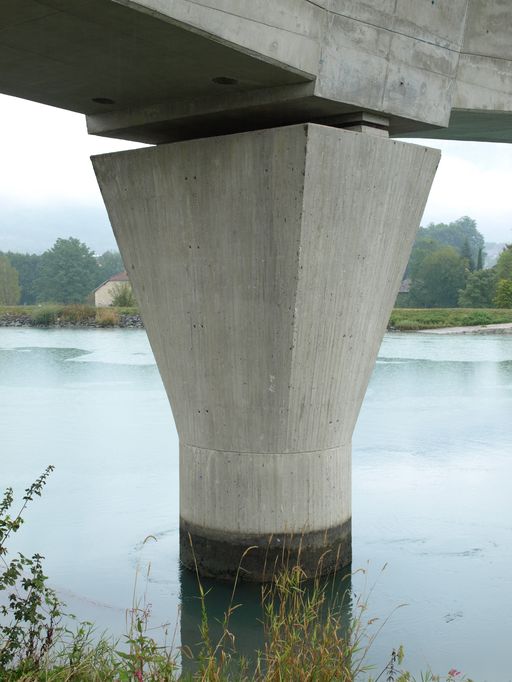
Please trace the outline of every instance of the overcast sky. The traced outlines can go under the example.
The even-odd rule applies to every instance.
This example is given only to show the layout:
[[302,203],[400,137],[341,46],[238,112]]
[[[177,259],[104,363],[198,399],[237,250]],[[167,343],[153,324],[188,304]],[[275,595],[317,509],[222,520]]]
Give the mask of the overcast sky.
[[[132,148],[139,146],[134,143],[87,135],[84,116],[15,98],[0,95],[0,243],[0,249],[40,251],[51,246],[56,237],[77,236],[98,252],[115,245],[89,158],[93,154]],[[422,223],[451,221],[463,215],[468,215],[475,219],[486,241],[512,242],[512,145],[429,141],[415,141],[442,149],[442,160],[431,192]]]

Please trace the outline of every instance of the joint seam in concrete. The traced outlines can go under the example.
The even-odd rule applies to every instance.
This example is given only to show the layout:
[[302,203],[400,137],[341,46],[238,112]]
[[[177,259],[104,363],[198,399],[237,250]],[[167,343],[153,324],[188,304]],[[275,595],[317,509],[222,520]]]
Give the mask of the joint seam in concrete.
[[246,21],[250,21],[269,28],[280,30],[286,30],[287,33],[303,38],[308,38],[307,34],[288,28],[284,29],[280,26],[252,18],[249,19],[241,13],[231,12],[213,5],[203,3],[196,0],[186,0],[191,4],[197,6],[201,9],[207,8],[209,10],[237,18]]
[[458,47],[451,47],[448,45],[440,45],[433,41],[429,41],[419,37],[410,35],[406,33],[376,24],[369,21],[363,21],[337,11],[330,9],[326,9],[312,0],[305,0],[310,4],[332,14],[356,23],[370,26],[373,28],[414,40],[421,43],[444,49],[460,56],[470,56],[502,61],[512,64],[512,59],[505,57],[491,55],[487,55],[475,52],[466,52],[463,48],[468,6],[466,4],[466,12],[463,23],[464,25],[463,37],[462,41]]
[[224,454],[238,454],[243,455],[247,454],[252,455],[273,456],[277,455],[282,456],[321,453],[326,453],[330,451],[345,447],[350,444],[341,444],[323,449],[301,451],[271,452],[263,452],[239,450],[222,450],[214,448],[207,448],[183,442],[182,441],[181,446],[209,452],[218,452]]
[[[429,41],[419,37],[413,36],[403,32],[376,24],[369,21],[364,21],[342,13],[332,9],[326,9],[312,0],[306,0],[307,3],[323,10],[330,14],[346,19],[355,23],[361,24],[396,35],[411,39],[424,44],[447,50],[460,55],[463,43],[462,42],[458,48],[451,47],[448,45],[441,45],[433,41]],[[443,40],[440,36],[441,41]]]

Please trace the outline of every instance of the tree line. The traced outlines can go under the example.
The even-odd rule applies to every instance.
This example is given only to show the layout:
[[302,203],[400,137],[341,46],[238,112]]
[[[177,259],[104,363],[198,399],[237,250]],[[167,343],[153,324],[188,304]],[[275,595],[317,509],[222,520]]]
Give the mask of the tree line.
[[484,236],[478,231],[476,221],[465,215],[452,223],[429,224],[426,228],[420,228],[414,244],[405,275],[410,284],[409,292],[398,296],[397,305],[404,307],[428,307],[507,308],[512,307],[512,245],[507,245],[499,257],[496,265],[491,268],[485,268]]
[[[411,283],[409,293],[399,295],[397,305],[401,307],[422,307],[512,308],[512,245],[507,245],[492,268],[485,268],[484,238],[477,228],[476,221],[466,216],[450,223],[430,224],[419,229],[404,277]],[[41,255],[11,252],[0,253],[0,305],[33,304],[45,302],[66,303],[82,303],[89,297],[93,290],[110,277],[125,269],[120,254],[114,251],[106,251],[98,256],[84,243],[75,238],[57,239],[53,246]]]
[[84,243],[74,237],[66,239],[58,238],[53,246],[42,254],[34,254],[10,252],[0,252],[0,305],[34,304],[44,302],[67,303],[84,303],[95,288],[115,274],[125,269],[120,254],[115,251],[106,251],[98,256]]

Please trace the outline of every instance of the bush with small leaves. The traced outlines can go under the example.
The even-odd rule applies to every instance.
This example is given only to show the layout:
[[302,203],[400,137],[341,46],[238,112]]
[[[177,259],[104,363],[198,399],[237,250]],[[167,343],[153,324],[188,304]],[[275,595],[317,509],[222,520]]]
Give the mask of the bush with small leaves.
[[118,286],[114,295],[112,299],[112,306],[116,307],[127,308],[133,308],[137,306],[135,298],[130,284],[126,283]]
[[497,308],[512,308],[512,280],[500,279],[497,286],[496,291],[496,295],[494,301],[494,303]]
[[60,309],[56,306],[47,305],[39,307],[32,312],[30,316],[30,324],[34,326],[40,326],[47,327],[56,324]]
[[46,583],[47,578],[43,571],[42,556],[36,553],[31,558],[19,553],[16,558],[9,559],[7,545],[10,536],[18,531],[23,523],[23,515],[29,503],[36,496],[40,496],[48,477],[53,470],[53,466],[49,466],[45,471],[25,492],[20,510],[12,516],[9,512],[14,502],[13,488],[7,488],[0,503],[0,595],[5,592],[0,609],[0,614],[6,619],[0,623],[0,670],[14,664],[37,669],[54,642],[57,626],[62,614],[62,607],[56,594]]

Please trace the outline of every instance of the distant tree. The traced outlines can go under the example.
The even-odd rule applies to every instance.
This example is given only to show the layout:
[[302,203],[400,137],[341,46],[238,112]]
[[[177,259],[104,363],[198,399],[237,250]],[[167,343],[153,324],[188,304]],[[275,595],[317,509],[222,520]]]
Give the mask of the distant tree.
[[0,305],[15,305],[19,302],[20,296],[19,278],[17,270],[12,266],[9,260],[6,256],[0,256]]
[[[469,243],[468,237],[465,237],[461,251],[461,255],[463,259],[467,262],[467,266],[470,272],[472,272],[475,270],[475,266]],[[477,252],[480,253],[481,251],[481,246]]]
[[98,280],[98,265],[93,253],[86,245],[75,238],[70,237],[69,239],[58,238],[53,247],[42,255],[40,271],[36,283],[38,290],[38,301],[50,301],[62,303],[79,303],[84,301],[89,293],[94,289]]
[[416,240],[413,247],[407,268],[404,277],[413,279],[416,278],[418,270],[425,258],[429,255],[442,248],[442,244],[431,238],[423,237],[419,236]]
[[484,265],[484,252],[482,246],[478,251],[476,270],[479,271],[483,269]]
[[470,308],[482,308],[493,307],[496,294],[497,281],[498,281],[495,267],[490,269],[481,269],[469,274],[467,280],[465,289],[460,291],[458,300],[459,306]]
[[498,257],[497,266],[496,264],[497,274],[499,279],[512,279],[512,244],[508,244]]
[[97,258],[98,270],[98,279],[97,286],[107,280],[113,275],[125,270],[122,258],[119,252],[110,250],[104,252]]
[[35,285],[39,272],[41,261],[41,255],[24,253],[8,252],[6,255],[14,268],[18,271],[19,277],[19,283],[21,290],[21,295],[20,302],[23,304],[34,304],[37,299],[37,290]]
[[484,248],[484,236],[478,231],[476,221],[468,216],[464,216],[450,223],[429,224],[426,228],[421,228],[417,237],[422,238],[433,239],[442,244],[454,247],[463,255],[464,244],[467,239],[472,260],[476,262],[479,248]]
[[447,246],[433,252],[424,259],[419,267],[415,277],[412,282],[410,294],[411,303],[423,307],[457,307],[459,291],[466,288],[466,270],[465,262],[455,248]]
[[512,308],[512,280],[500,279],[497,284],[496,295],[494,301],[495,306],[498,308]]

